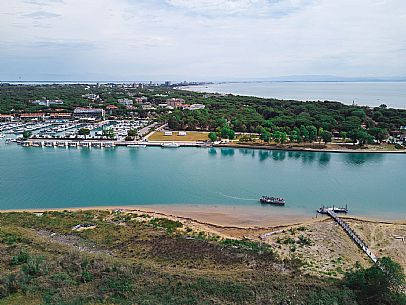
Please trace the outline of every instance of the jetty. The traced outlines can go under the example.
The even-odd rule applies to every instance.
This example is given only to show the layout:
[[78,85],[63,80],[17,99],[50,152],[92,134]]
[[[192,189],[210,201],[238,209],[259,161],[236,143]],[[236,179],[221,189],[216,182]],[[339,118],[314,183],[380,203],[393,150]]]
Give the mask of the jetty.
[[343,208],[325,207],[324,206],[317,210],[318,213],[325,214],[331,217],[336,223],[340,225],[343,229],[350,237],[374,263],[384,271],[384,270],[379,261],[377,256],[371,251],[367,245],[351,228],[346,222],[337,215],[336,211],[347,213],[348,211],[347,207]]

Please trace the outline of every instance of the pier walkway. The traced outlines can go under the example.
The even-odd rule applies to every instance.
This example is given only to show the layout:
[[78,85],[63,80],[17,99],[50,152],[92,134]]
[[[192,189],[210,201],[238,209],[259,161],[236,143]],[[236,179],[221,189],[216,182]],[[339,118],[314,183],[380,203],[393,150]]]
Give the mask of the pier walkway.
[[350,237],[367,255],[383,272],[383,268],[380,263],[377,256],[372,252],[364,241],[351,229],[349,225],[336,214],[332,208],[324,208],[323,210],[323,214],[326,214],[330,216],[333,220],[339,224]]

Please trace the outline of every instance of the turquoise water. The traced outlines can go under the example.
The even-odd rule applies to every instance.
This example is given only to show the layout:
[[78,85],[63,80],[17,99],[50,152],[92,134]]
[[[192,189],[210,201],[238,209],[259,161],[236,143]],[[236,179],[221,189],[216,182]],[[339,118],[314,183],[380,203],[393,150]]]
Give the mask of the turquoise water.
[[[26,148],[14,145],[4,145],[4,140],[0,141],[0,209],[82,207],[87,206],[153,204],[196,204],[242,206],[255,209],[262,208],[276,213],[280,211],[312,215],[321,204],[349,204],[352,214],[396,218],[406,218],[406,155],[292,152],[221,148],[191,148],[167,149],[156,147],[131,149],[127,148],[102,149]],[[288,201],[285,207],[263,207],[257,202],[258,197],[265,194],[283,196]]]
[[325,100],[338,101],[347,104],[352,104],[353,100],[357,105],[376,106],[383,104],[393,108],[406,109],[406,82],[252,82],[248,83],[230,83],[212,84],[201,86],[196,86],[186,87],[190,90],[201,92],[211,92],[226,93],[272,98],[307,101],[308,100]]

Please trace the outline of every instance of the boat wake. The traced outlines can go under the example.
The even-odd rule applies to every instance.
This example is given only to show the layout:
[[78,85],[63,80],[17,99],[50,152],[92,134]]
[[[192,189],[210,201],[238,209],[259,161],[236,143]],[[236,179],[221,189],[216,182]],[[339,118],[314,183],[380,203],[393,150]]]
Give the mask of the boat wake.
[[251,201],[256,201],[259,199],[251,198],[246,198],[231,196],[221,193],[222,192],[216,192],[220,195],[224,197],[238,200]]

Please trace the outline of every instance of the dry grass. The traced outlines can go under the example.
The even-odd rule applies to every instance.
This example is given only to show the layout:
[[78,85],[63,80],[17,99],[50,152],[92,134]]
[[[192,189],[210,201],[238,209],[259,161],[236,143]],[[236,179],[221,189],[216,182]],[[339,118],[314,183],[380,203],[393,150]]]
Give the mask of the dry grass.
[[[219,226],[174,216],[163,216],[163,214],[147,213],[154,217],[167,217],[173,220],[180,221],[187,227],[191,228],[195,231],[223,238],[245,238],[252,240],[260,241],[260,235],[269,232],[278,232],[265,240],[278,254],[283,259],[300,258],[305,264],[301,269],[306,273],[320,276],[331,276],[340,278],[358,262],[368,268],[371,264],[369,258],[365,255],[336,223],[326,217],[300,225],[266,228],[244,228]],[[373,252],[379,257],[389,256],[397,262],[406,270],[406,242],[394,238],[394,236],[406,236],[406,224],[397,223],[389,224],[371,221],[355,220],[349,219],[348,222],[353,229],[370,247]],[[310,245],[302,244],[299,238],[301,235],[310,241]]]
[[[113,213],[106,211],[85,211],[44,213],[40,216],[28,213],[0,213],[0,298],[4,297],[5,304],[30,304],[31,299],[35,303],[68,304],[67,299],[76,304],[112,303],[117,304],[138,304],[147,299],[149,304],[265,304],[264,300],[277,304],[282,303],[290,296],[294,297],[296,304],[304,304],[311,294],[323,289],[328,293],[337,291],[335,284],[327,285],[318,277],[296,278],[297,268],[291,261],[280,261],[269,247],[248,241],[238,241],[223,240],[213,235],[202,234],[174,221],[160,221],[144,214],[126,213]],[[73,225],[90,222],[98,225],[92,230],[72,231]],[[16,264],[11,264],[22,252],[27,253],[25,260],[19,259]]]
[[183,142],[192,141],[190,142],[197,141],[204,141],[208,140],[208,134],[207,132],[203,132],[187,131],[187,135],[185,136],[179,136],[179,132],[173,132],[172,136],[166,136],[165,137],[164,132],[156,132],[149,137],[149,141],[174,141]]
[[380,257],[385,256],[389,256],[391,257],[406,269],[406,240],[396,239],[395,236],[402,236],[406,237],[406,223],[385,223],[351,220],[347,222],[354,228],[359,235],[369,246],[376,255]]

